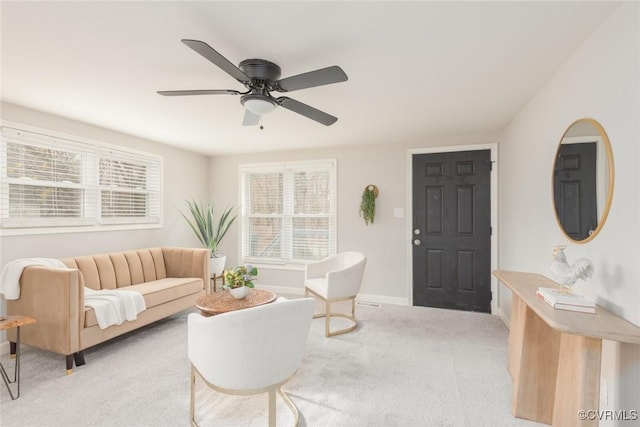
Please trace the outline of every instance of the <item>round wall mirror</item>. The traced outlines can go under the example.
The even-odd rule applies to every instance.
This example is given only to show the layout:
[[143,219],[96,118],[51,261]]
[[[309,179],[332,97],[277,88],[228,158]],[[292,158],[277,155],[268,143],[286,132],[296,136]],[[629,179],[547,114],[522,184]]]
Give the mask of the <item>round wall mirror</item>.
[[614,167],[612,149],[608,138],[602,126],[595,119],[583,118],[572,123],[565,132],[560,141],[555,158],[552,183],[556,218],[564,234],[572,241],[579,243],[585,243],[593,239],[600,232],[607,218],[613,194],[614,180]]

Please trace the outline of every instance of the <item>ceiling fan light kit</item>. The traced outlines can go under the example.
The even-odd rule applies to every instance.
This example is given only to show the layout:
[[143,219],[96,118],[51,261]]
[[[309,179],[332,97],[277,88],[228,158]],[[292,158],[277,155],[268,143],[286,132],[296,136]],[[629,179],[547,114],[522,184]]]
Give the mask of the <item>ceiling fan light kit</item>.
[[256,115],[261,115],[269,113],[274,110],[277,106],[277,102],[273,100],[267,96],[261,95],[248,94],[241,97],[241,102],[247,110]]
[[289,97],[274,98],[270,92],[288,92],[313,87],[341,82],[348,80],[346,73],[339,66],[332,66],[280,79],[281,69],[277,64],[263,59],[245,59],[237,67],[206,43],[197,40],[183,39],[182,42],[241,83],[247,88],[246,93],[231,89],[215,90],[192,90],[158,91],[157,93],[164,96],[215,95],[240,95],[241,104],[246,108],[243,126],[254,126],[258,124],[262,115],[269,113],[280,106],[322,124],[328,126],[336,122],[338,118]]

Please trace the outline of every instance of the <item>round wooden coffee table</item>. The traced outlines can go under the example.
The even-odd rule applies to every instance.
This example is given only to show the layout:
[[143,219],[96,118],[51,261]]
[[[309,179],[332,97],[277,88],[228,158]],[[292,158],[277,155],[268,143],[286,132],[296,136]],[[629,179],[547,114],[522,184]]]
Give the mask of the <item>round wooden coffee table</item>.
[[228,312],[257,306],[273,302],[277,298],[273,292],[261,289],[254,288],[249,290],[248,295],[242,299],[236,299],[226,290],[201,296],[196,301],[195,306],[201,310],[201,314],[206,317]]

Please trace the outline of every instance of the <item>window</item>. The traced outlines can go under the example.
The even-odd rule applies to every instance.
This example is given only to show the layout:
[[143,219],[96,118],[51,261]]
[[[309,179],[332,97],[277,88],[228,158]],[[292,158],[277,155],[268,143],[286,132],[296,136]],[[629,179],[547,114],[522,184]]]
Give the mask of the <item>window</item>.
[[335,161],[322,161],[318,162],[294,162],[290,163],[241,166],[242,192],[242,256],[245,261],[282,264],[289,263],[302,263],[323,258],[336,253],[335,176]]
[[99,169],[100,215],[103,223],[130,223],[148,223],[159,222],[160,201],[160,182],[159,165],[153,160],[143,156],[121,151],[110,150],[99,153]]
[[33,229],[65,227],[91,227],[107,225],[160,224],[161,157],[119,148],[112,148],[102,144],[83,142],[6,127],[2,127],[2,143],[0,147],[0,224],[2,229]]

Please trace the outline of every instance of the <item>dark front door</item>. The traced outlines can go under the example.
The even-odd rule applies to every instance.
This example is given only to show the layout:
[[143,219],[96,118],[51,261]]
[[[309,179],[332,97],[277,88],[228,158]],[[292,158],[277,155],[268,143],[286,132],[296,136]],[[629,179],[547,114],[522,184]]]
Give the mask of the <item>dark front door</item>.
[[597,227],[598,218],[596,194],[596,142],[561,144],[555,164],[554,173],[554,198],[557,216],[563,228],[568,236],[578,241],[586,239]]
[[491,312],[491,288],[490,271],[491,267],[490,178],[491,163],[490,150],[480,150],[413,155],[413,235],[413,304],[422,306]]

